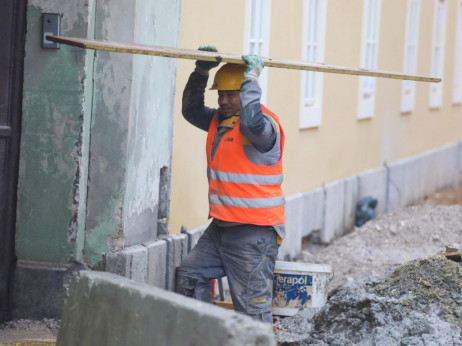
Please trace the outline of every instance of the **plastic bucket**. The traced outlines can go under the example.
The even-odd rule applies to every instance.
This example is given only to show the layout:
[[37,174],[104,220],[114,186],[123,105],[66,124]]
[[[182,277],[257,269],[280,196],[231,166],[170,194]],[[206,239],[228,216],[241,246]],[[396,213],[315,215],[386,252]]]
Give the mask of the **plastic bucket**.
[[324,264],[316,264],[289,262],[276,261],[274,273],[273,286],[272,311],[274,315],[289,316],[295,315],[300,308],[320,308],[327,302],[327,287],[333,276],[332,266]]

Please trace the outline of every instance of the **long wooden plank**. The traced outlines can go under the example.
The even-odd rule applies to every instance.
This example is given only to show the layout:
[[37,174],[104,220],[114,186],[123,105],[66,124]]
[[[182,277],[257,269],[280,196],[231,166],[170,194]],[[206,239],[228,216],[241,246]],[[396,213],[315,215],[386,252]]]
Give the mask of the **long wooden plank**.
[[[217,52],[209,52],[205,51],[170,47],[120,42],[58,36],[47,36],[47,40],[85,49],[89,49],[134,54],[147,55],[196,60],[201,60],[227,62],[245,64],[240,55],[225,54]],[[423,82],[441,82],[441,78],[413,75],[360,68],[355,68],[325,64],[290,60],[281,60],[262,57],[265,66],[270,67],[290,69],[303,70],[352,75],[357,75],[388,78],[403,80],[411,80]]]

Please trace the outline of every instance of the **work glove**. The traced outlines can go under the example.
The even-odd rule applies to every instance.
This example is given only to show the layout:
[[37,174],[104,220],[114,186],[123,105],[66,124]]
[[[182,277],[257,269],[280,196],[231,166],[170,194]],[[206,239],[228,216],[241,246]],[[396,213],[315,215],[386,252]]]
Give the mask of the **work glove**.
[[[219,61],[209,61],[197,60],[195,64],[196,66],[197,67],[207,72],[216,67],[219,65]],[[216,52],[218,51],[216,47],[214,46],[201,46],[197,49],[200,50],[205,51]]]
[[251,54],[247,54],[249,55],[243,55],[242,58],[247,64],[247,68],[245,72],[244,73],[244,78],[253,78],[257,79],[259,76],[264,66],[264,64],[260,56]]

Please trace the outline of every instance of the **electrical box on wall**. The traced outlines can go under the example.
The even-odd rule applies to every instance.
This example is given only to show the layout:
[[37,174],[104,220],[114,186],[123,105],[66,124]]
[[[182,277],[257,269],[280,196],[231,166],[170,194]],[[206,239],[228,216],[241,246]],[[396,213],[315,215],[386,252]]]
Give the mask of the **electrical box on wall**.
[[47,34],[48,35],[60,36],[60,14],[54,13],[43,13],[42,18],[42,48],[49,48],[56,49],[60,48],[60,44],[55,42],[50,41],[46,39]]

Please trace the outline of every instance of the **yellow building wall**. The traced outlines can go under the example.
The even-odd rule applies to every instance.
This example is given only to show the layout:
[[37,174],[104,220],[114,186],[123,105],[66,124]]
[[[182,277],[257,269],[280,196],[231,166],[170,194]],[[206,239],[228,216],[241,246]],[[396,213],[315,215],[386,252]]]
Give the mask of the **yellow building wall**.
[[[412,113],[400,114],[402,81],[377,77],[375,111],[372,119],[357,120],[359,77],[329,73],[324,74],[322,125],[316,128],[299,129],[301,71],[270,68],[268,74],[268,97],[266,105],[280,117],[286,136],[283,189],[286,195],[309,191],[324,184],[344,178],[442,146],[462,140],[462,106],[452,104],[452,93],[457,15],[457,0],[448,0],[443,96],[443,107],[432,111],[429,106],[430,84],[421,82],[416,85],[416,106]],[[193,60],[178,60],[172,172],[172,184],[170,218],[170,233],[178,233],[182,225],[191,230],[206,223],[208,210],[205,147],[206,133],[187,123],[181,115],[181,95],[188,78],[194,67]],[[181,9],[179,47],[195,49],[201,45],[214,45],[223,53],[241,54],[244,48],[246,1],[183,0]],[[364,0],[328,0],[325,48],[325,62],[329,64],[356,67],[360,67],[363,12]],[[302,32],[303,0],[272,0],[269,54],[272,59],[302,60]],[[382,0],[377,69],[398,72],[403,72],[407,0]],[[429,76],[431,72],[431,57],[435,3],[433,0],[422,0],[419,37],[417,74]],[[208,106],[217,107],[216,91],[207,91],[205,101]],[[213,69],[208,84],[213,81]]]

